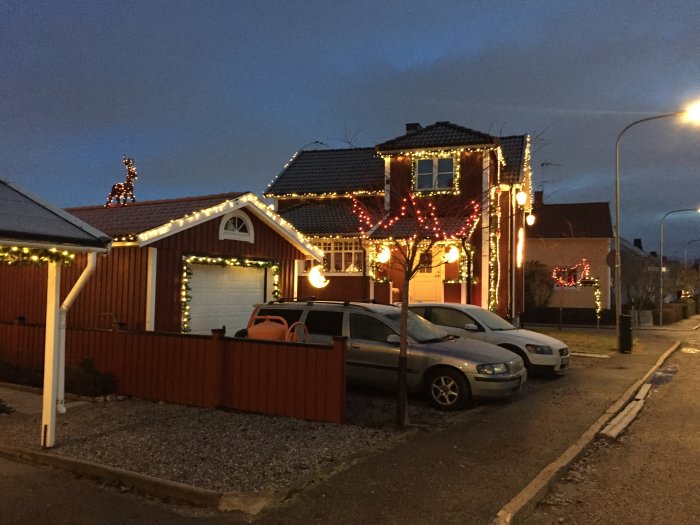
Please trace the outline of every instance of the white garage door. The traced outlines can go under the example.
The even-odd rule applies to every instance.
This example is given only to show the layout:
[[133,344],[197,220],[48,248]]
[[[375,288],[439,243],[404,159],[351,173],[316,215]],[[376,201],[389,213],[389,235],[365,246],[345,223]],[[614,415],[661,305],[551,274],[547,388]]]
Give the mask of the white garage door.
[[254,304],[258,304],[265,301],[264,292],[265,270],[258,268],[234,267],[222,267],[214,265],[193,264],[190,282],[190,323],[191,333],[200,334],[209,334],[212,329],[226,327],[226,336],[233,336],[240,328],[245,328]]

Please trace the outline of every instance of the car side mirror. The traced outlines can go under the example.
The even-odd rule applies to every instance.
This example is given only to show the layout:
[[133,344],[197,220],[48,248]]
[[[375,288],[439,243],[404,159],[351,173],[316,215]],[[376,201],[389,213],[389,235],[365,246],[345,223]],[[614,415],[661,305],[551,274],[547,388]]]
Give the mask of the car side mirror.
[[464,329],[470,331],[478,331],[478,329],[479,329],[477,325],[473,323],[468,323],[464,325]]
[[386,341],[387,343],[392,344],[400,344],[400,339],[399,335],[395,334],[391,334],[387,336]]

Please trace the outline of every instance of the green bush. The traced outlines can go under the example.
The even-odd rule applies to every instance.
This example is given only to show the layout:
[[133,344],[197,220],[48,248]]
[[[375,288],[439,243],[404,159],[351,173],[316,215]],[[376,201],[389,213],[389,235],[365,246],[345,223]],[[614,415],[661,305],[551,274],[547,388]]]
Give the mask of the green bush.
[[115,392],[117,387],[118,382],[115,376],[110,373],[103,373],[97,370],[93,361],[89,358],[83,358],[78,367],[69,369],[66,374],[66,391],[70,392],[74,394],[88,396],[92,397],[109,395]]
[[0,381],[1,381],[35,387],[41,387],[43,384],[43,371],[19,366],[3,360],[0,360]]

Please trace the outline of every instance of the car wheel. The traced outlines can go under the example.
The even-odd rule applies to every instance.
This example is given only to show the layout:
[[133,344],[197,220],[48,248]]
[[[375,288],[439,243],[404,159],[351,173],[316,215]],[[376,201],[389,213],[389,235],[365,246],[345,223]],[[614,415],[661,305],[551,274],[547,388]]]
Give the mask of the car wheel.
[[467,379],[462,373],[457,370],[449,368],[439,368],[430,372],[426,384],[426,391],[429,404],[434,408],[445,411],[459,410],[465,407],[471,400],[471,391]]

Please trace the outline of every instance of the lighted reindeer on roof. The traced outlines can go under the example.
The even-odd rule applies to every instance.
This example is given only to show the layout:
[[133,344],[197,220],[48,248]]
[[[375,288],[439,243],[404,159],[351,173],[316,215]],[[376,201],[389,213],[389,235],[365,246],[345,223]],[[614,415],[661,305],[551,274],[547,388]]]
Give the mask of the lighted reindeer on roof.
[[133,185],[138,177],[137,170],[133,163],[133,159],[127,157],[123,154],[123,163],[127,169],[126,181],[114,184],[110,193],[108,194],[107,201],[104,207],[108,207],[112,204],[113,200],[117,205],[126,206],[129,198],[133,204],[136,200],[133,192],[134,190]]

